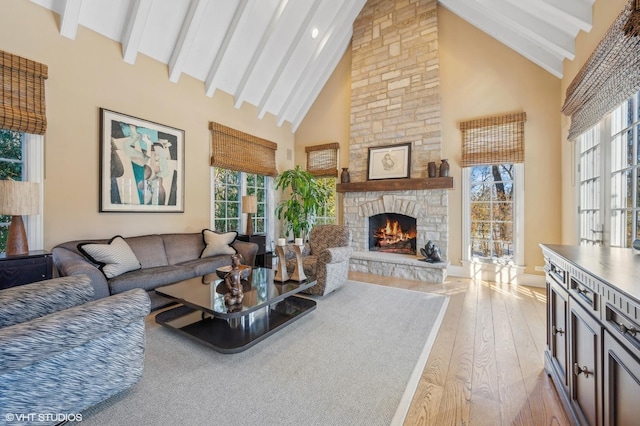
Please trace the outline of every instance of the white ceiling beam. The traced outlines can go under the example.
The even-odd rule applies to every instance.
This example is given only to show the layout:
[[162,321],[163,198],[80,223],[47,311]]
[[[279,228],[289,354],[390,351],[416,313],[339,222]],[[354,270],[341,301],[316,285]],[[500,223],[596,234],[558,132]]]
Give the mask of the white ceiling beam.
[[196,37],[206,9],[209,0],[191,0],[187,13],[181,27],[181,30],[174,47],[169,63],[169,77],[170,81],[175,83],[178,81],[183,69],[191,47]]
[[592,10],[593,4],[595,0],[540,0],[540,3],[551,13],[559,14],[565,21],[568,21],[575,25],[583,31],[588,32],[591,30],[593,21]]
[[491,14],[495,19],[519,33],[537,43],[539,43],[545,48],[553,51],[559,55],[573,60],[575,56],[575,47],[574,38],[567,32],[549,23],[522,9],[502,0],[483,0],[482,5],[487,7],[491,10]]
[[542,46],[533,42],[510,28],[503,25],[499,22],[477,3],[466,0],[440,0],[441,4],[452,12],[494,38],[517,52],[557,77],[561,79],[563,68],[563,57],[542,47]]
[[75,40],[79,23],[79,19],[82,5],[82,0],[64,0],[62,12],[60,15],[60,34],[70,39]]
[[281,0],[278,6],[274,11],[267,27],[260,38],[259,42],[255,49],[247,66],[244,71],[239,83],[236,91],[237,95],[235,98],[235,108],[239,110],[246,97],[245,91],[250,77],[255,68],[256,64],[266,50],[264,48],[272,36],[279,22],[288,3],[288,0]]
[[217,85],[216,78],[218,69],[224,57],[227,53],[228,47],[239,25],[240,21],[243,17],[248,4],[257,1],[255,0],[240,0],[232,18],[230,25],[225,34],[225,36],[216,55],[208,73],[205,83],[206,96],[212,97],[217,89]]
[[127,63],[134,64],[138,53],[144,32],[147,20],[149,16],[153,0],[134,0],[131,5],[131,8],[123,30],[122,40],[123,60]]
[[270,80],[258,104],[258,118],[263,119],[266,112],[266,107],[267,101],[271,96],[280,76],[290,61],[294,53],[302,41],[305,34],[309,29],[309,25],[316,16],[321,1],[314,1],[311,6],[302,23],[298,29],[293,39],[293,42],[289,45],[285,54],[279,64],[277,69]]
[[[350,39],[354,20],[367,0],[350,0],[348,5],[346,5],[347,13],[337,15],[343,17],[342,19],[334,18],[331,25],[327,30],[324,36],[317,45],[311,60],[307,61],[304,69],[299,75],[288,94],[277,116],[278,120],[278,126],[281,126],[286,119],[288,111],[292,106],[292,102],[295,97],[300,95],[303,87],[308,91],[315,86],[322,76],[322,74],[311,71],[317,69],[323,69],[327,66],[320,58],[330,57],[335,54],[335,51],[329,51],[325,53],[325,48],[332,37],[341,40],[347,35]],[[296,110],[300,107],[296,103]],[[337,46],[336,42],[333,46]]]

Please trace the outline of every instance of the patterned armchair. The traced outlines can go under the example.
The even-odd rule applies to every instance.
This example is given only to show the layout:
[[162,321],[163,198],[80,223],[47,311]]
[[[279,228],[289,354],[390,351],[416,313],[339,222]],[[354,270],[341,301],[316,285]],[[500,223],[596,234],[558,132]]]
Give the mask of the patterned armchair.
[[[106,298],[93,301],[93,287],[88,275],[77,275],[43,281],[0,291],[0,420],[8,419],[8,415],[36,413],[75,414],[133,385],[141,378],[144,359],[145,329],[144,319],[150,310],[150,299],[144,290],[136,289]],[[55,418],[48,421],[33,418],[19,424],[58,424]]]
[[[316,278],[318,283],[305,291],[306,293],[324,296],[342,286],[347,280],[349,268],[349,261],[353,251],[351,244],[351,232],[348,227],[339,225],[317,225],[310,230],[309,238],[302,255],[302,262],[305,275]],[[291,272],[295,268],[296,260],[294,250],[287,250],[287,270]]]

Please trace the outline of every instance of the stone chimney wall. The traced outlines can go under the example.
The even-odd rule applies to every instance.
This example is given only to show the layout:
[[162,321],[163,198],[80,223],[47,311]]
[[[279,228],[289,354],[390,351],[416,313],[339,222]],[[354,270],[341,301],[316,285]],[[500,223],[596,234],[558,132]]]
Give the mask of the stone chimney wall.
[[427,162],[439,160],[441,147],[439,62],[438,49],[437,0],[369,0],[354,23],[352,47],[350,160],[349,167],[352,182],[366,181],[367,175],[368,148],[412,142],[410,177],[427,177]]

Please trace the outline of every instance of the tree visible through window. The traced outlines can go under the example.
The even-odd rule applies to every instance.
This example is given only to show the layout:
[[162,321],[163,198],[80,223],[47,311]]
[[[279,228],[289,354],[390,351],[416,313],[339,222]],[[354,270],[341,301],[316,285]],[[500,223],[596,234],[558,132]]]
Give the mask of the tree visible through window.
[[514,164],[509,164],[474,166],[470,168],[470,211],[471,233],[471,257],[478,259],[495,260],[505,262],[514,261],[514,237]]
[[[0,179],[5,179],[22,180],[23,172],[23,160],[22,137],[22,133],[20,132],[0,129]],[[11,218],[8,216],[0,215],[0,252],[4,252],[6,248],[6,241],[8,233],[8,229]]]
[[327,177],[323,178],[321,177],[317,178],[318,182],[327,189],[329,196],[326,202],[317,213],[316,218],[316,224],[336,224],[336,177]]

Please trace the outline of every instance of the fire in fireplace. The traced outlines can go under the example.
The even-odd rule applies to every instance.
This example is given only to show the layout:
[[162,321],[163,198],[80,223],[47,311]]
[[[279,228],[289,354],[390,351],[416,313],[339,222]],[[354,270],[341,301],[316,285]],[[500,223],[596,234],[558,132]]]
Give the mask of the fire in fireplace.
[[416,254],[416,218],[400,214],[392,213],[384,213],[369,217],[369,250],[387,252],[409,254]]

